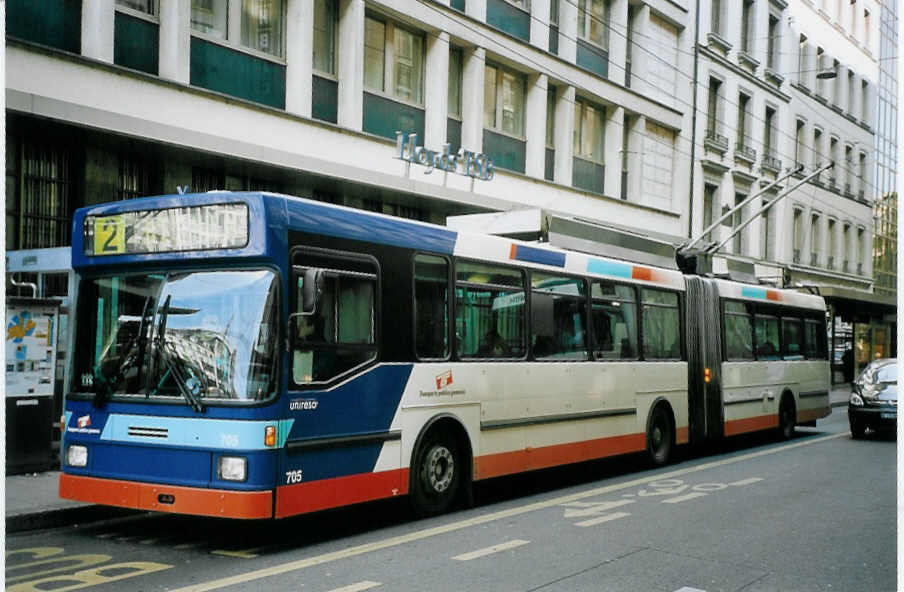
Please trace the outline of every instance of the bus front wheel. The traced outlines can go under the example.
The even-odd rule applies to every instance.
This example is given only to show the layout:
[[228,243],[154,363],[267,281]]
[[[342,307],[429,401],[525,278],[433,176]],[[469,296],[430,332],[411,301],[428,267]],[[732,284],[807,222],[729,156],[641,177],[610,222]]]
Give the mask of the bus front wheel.
[[454,500],[460,485],[464,463],[456,439],[443,430],[431,430],[424,439],[415,457],[411,496],[415,511],[421,515],[432,515],[441,513],[447,510]]
[[793,399],[790,395],[786,394],[781,400],[779,408],[779,437],[783,440],[788,440],[793,436],[796,425],[796,412]]

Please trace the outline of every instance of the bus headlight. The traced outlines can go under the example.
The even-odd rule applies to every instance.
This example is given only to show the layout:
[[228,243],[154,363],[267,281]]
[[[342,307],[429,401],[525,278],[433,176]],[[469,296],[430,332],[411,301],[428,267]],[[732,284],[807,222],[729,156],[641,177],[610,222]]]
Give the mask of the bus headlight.
[[245,481],[247,478],[247,458],[243,457],[221,456],[218,461],[218,477],[223,480],[234,481]]
[[865,405],[863,400],[860,396],[856,394],[852,394],[850,397],[850,405],[855,406],[861,406]]
[[66,459],[67,465],[75,467],[87,467],[88,451],[86,446],[78,445],[72,445],[67,448]]

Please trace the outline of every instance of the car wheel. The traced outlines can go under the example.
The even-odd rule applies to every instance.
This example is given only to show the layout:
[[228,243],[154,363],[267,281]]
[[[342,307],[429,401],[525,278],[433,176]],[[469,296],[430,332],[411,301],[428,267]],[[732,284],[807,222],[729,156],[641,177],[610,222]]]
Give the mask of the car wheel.
[[865,437],[866,427],[863,421],[854,417],[849,417],[849,423],[851,434],[853,439],[861,439]]
[[658,405],[653,411],[648,427],[647,440],[647,450],[649,459],[652,465],[656,467],[663,466],[669,461],[674,441],[674,435],[670,418],[668,413],[662,405]]
[[412,501],[416,512],[422,516],[439,514],[448,509],[454,500],[460,485],[462,471],[465,467],[457,443],[454,438],[443,431],[434,429],[428,433],[415,455],[414,472],[412,479]]

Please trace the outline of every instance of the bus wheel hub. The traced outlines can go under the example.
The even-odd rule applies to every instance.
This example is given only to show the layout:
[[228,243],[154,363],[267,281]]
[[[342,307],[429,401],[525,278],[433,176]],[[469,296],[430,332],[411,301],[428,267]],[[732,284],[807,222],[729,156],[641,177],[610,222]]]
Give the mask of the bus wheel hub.
[[452,481],[454,472],[454,459],[449,449],[444,446],[435,446],[427,455],[425,470],[428,481],[432,490],[438,493],[445,491],[450,485]]

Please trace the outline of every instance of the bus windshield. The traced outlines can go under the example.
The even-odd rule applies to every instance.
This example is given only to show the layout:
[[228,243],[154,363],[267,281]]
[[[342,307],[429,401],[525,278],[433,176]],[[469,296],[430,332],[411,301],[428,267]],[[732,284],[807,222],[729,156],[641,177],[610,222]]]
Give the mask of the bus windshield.
[[78,326],[73,391],[94,392],[97,401],[113,396],[168,397],[183,398],[200,412],[203,400],[261,401],[272,395],[275,388],[277,349],[277,284],[274,272],[263,270],[247,271],[209,271],[112,276],[83,280],[79,290]]

